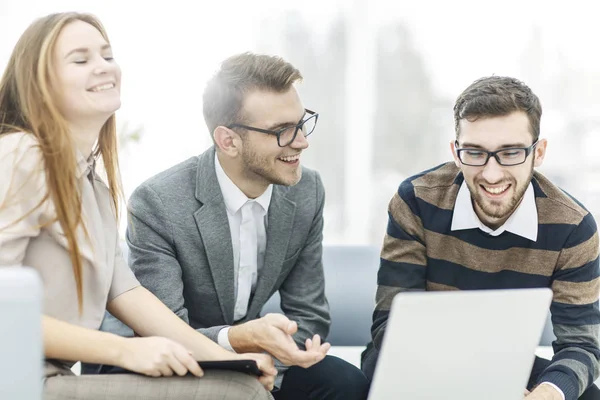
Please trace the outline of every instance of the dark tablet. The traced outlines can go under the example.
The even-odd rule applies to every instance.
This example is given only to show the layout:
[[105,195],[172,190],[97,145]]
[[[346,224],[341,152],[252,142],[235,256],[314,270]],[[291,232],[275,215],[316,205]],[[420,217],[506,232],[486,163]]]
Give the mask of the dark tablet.
[[[256,376],[262,376],[262,373],[258,367],[255,360],[227,360],[225,361],[199,361],[198,364],[203,370],[214,369],[220,369],[237,371],[249,373]],[[111,374],[134,373],[134,372],[126,370],[120,367],[102,365],[98,373],[103,374]]]
[[199,361],[198,363],[200,367],[204,370],[213,369],[220,369],[237,371],[249,373],[256,376],[262,376],[262,373],[258,367],[255,360],[227,360],[223,361]]

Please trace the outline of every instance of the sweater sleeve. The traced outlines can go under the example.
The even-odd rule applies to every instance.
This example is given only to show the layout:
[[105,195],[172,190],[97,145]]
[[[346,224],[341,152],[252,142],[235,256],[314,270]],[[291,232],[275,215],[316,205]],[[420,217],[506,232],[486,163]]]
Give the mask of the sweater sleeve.
[[418,210],[413,184],[407,180],[401,184],[399,189],[390,201],[388,212],[389,217],[387,229],[382,249],[377,279],[376,306],[373,315],[373,322],[371,330],[374,345],[376,349],[380,349],[388,319],[392,300],[397,293],[405,291],[424,291],[426,287],[426,248],[424,242],[424,229]]
[[537,382],[551,382],[562,390],[566,400],[575,400],[598,378],[600,357],[599,340],[600,312],[598,299],[600,294],[599,261],[599,244],[596,224],[591,214],[587,214],[569,236],[559,256],[552,283],[553,299],[551,306],[553,329],[557,340],[553,342],[554,354],[551,363],[539,377]]

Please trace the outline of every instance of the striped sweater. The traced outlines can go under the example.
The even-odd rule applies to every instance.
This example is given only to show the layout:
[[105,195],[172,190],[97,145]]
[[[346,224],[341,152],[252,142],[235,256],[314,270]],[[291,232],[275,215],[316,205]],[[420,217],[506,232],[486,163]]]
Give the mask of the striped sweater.
[[464,180],[462,173],[453,163],[446,163],[405,180],[390,202],[388,226],[382,249],[372,330],[373,345],[377,351],[381,345],[392,300],[397,293],[410,290],[466,290],[549,287],[553,290],[553,300],[550,307],[554,332],[557,338],[553,345],[555,354],[550,365],[540,376],[538,382],[551,382],[562,390],[567,400],[575,399],[598,378],[600,357],[599,342],[600,313],[599,308],[599,245],[597,229],[593,216],[578,202],[553,184],[541,174],[534,172],[532,182],[538,214],[538,240],[534,242],[507,231],[495,237],[476,229],[451,231],[453,211],[459,189]]

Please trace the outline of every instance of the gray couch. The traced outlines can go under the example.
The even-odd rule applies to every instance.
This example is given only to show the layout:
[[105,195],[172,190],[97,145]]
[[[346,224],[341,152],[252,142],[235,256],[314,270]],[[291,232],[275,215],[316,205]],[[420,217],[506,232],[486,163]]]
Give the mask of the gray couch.
[[[373,246],[324,246],[323,255],[327,296],[330,304],[332,323],[328,341],[334,346],[365,346],[370,340],[370,329],[376,289],[376,283],[380,249]],[[553,333],[549,314],[548,319],[540,340],[540,346],[550,346],[555,337]],[[279,296],[277,292],[268,302],[263,309],[263,313],[272,312],[281,312],[279,305]]]

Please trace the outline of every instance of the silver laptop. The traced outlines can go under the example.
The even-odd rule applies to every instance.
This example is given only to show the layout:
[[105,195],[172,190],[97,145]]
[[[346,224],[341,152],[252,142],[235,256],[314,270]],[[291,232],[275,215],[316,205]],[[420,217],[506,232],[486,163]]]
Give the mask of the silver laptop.
[[424,399],[496,400],[521,400],[532,368],[535,353],[545,322],[552,296],[551,289],[517,289],[505,290],[427,292],[400,293],[394,297],[386,331],[370,391],[369,400]]
[[35,270],[23,267],[0,267],[0,352],[2,358],[0,362],[0,399],[23,400],[39,400],[42,396],[42,376],[43,348],[41,326],[42,284]]

